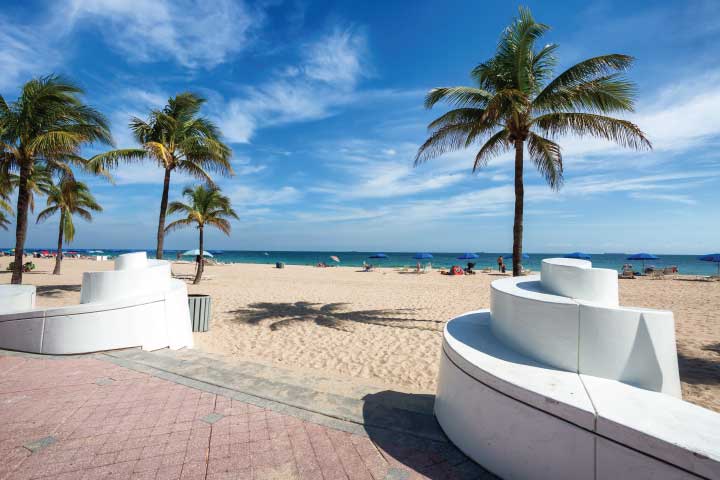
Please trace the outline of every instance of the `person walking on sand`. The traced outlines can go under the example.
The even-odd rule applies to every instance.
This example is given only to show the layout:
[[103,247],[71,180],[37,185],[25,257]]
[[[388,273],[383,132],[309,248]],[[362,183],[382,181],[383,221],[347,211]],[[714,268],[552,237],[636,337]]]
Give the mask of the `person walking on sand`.
[[506,269],[504,262],[503,256],[499,256],[497,260],[498,267],[498,271],[502,273],[505,273]]

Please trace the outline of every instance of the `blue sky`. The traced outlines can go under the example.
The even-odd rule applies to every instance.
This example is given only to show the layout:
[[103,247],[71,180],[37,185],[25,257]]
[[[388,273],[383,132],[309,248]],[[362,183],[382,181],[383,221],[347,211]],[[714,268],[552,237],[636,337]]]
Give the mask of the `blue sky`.
[[[229,238],[210,232],[209,248],[270,250],[507,251],[512,243],[512,168],[510,155],[498,157],[480,174],[471,174],[473,150],[448,155],[413,169],[414,154],[425,137],[427,123],[444,110],[424,111],[423,96],[431,87],[470,84],[468,70],[492,55],[500,32],[515,16],[517,6],[505,1],[299,1],[189,1],[58,0],[48,1],[0,2],[0,94],[14,100],[21,84],[31,77],[55,72],[71,77],[87,90],[86,100],[109,117],[118,147],[133,146],[127,127],[130,115],[146,116],[149,109],[162,106],[169,96],[189,89],[209,99],[204,113],[218,123],[232,149],[236,177],[219,181],[241,217]],[[658,253],[704,253],[718,250],[720,179],[720,3],[714,1],[527,2],[537,19],[554,27],[544,40],[560,44],[558,72],[585,57],[621,52],[638,58],[630,76],[640,87],[636,112],[628,116],[650,136],[654,151],[634,153],[594,139],[562,138],[566,181],[560,193],[552,192],[530,167],[526,168],[525,250],[539,252],[592,251],[652,251]],[[153,248],[163,172],[149,164],[119,169],[115,186],[94,178],[88,180],[105,210],[91,226],[79,220],[75,247]],[[57,221],[30,226],[30,247],[54,245]],[[195,231],[169,235],[166,248],[191,248],[197,243]],[[192,180],[175,175],[171,200]],[[0,231],[0,245],[12,246],[15,233]]]

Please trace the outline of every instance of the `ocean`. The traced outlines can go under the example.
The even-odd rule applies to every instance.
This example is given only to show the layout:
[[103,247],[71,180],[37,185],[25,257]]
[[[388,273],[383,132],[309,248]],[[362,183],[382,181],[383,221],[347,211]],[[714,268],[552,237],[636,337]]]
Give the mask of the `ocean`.
[[[389,257],[385,259],[370,259],[369,256],[376,252],[308,251],[259,251],[209,250],[218,261],[228,263],[274,264],[279,261],[289,265],[316,265],[320,262],[332,265],[359,267],[365,262],[384,267],[414,266],[418,260],[413,259],[415,252],[383,252]],[[660,267],[673,265],[677,266],[681,274],[713,275],[718,273],[717,264],[698,260],[697,255],[659,255],[659,260],[645,262],[646,266],[654,265]],[[642,267],[642,261],[626,261],[627,253],[603,253],[601,254],[592,254],[592,264],[597,267],[621,270],[623,264],[630,262],[638,272]],[[441,252],[431,252],[434,257],[430,261],[434,267],[447,268],[453,265],[465,266],[469,261],[456,259],[463,253]],[[476,252],[480,258],[470,261],[476,263],[476,269],[486,266],[497,267],[496,260],[499,255],[503,254],[507,267],[511,268],[511,255],[507,252],[498,253]],[[564,255],[555,253],[528,253],[529,258],[523,261],[524,267],[539,271],[542,258],[559,257]],[[115,255],[135,250],[124,250],[102,249],[105,255]],[[164,254],[166,259],[175,259],[179,250],[166,250]],[[78,252],[86,253],[94,249],[73,249]],[[149,258],[154,256],[154,249],[147,250]],[[336,256],[340,259],[339,263],[333,261],[329,256]],[[43,249],[29,249],[29,251],[38,251]],[[65,251],[74,251],[71,247]],[[423,260],[423,264],[429,260]]]

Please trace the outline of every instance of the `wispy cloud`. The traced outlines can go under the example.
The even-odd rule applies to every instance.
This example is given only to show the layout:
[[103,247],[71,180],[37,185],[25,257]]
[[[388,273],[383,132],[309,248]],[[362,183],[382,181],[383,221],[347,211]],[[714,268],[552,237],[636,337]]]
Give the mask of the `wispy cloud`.
[[258,127],[324,118],[332,114],[334,108],[352,101],[356,84],[363,75],[366,55],[366,35],[358,29],[337,27],[316,41],[303,46],[301,60],[298,64],[288,66],[264,83],[244,89],[244,94],[229,101],[225,109],[219,116],[219,122],[227,139],[232,142],[247,143]]
[[64,27],[69,30],[94,24],[104,36],[108,44],[133,60],[144,62],[157,62],[170,58],[184,66],[192,68],[199,67],[211,68],[223,62],[232,55],[245,49],[251,41],[251,30],[262,22],[262,14],[253,11],[241,1],[225,0],[206,2],[199,0],[157,0],[153,1],[133,0],[67,0],[59,6],[65,14]]
[[2,67],[0,71],[0,89],[16,88],[30,77],[48,73],[62,63],[63,57],[60,50],[53,45],[53,32],[46,26],[41,24],[33,25],[28,24],[22,25],[0,16],[0,63]]

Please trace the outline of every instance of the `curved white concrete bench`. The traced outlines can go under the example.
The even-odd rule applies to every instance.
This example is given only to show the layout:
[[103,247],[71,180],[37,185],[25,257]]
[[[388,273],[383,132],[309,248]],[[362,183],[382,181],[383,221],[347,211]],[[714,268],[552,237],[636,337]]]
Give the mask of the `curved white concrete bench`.
[[503,478],[591,478],[616,480],[620,478],[720,478],[720,415],[681,400],[673,317],[671,312],[617,306],[617,275],[611,271],[592,268],[589,262],[564,259],[544,259],[541,276],[502,279],[492,282],[491,310],[471,312],[448,322],[445,329],[435,408],[436,415],[447,436],[470,457]]
[[169,347],[173,349],[192,346],[193,342],[188,307],[186,284],[171,278],[169,264],[163,261],[147,260],[144,252],[120,255],[116,261],[116,270],[103,272],[88,272],[83,275],[80,305],[40,309],[8,310],[0,303],[0,348],[37,353],[54,354],[73,354],[132,347],[141,347],[147,350]]
[[720,415],[671,396],[638,388],[616,381],[555,369],[520,354],[508,347],[491,332],[489,311],[470,312],[447,323],[444,333],[443,348],[434,413],[447,436],[467,455],[502,478],[590,478],[614,480],[622,478],[720,478]]

